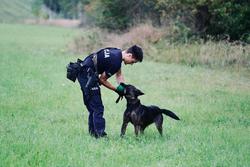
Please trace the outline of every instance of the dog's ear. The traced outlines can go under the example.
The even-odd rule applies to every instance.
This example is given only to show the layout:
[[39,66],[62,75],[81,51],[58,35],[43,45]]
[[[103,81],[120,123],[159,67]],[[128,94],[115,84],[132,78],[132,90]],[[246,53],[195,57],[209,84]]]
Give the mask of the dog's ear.
[[141,90],[137,89],[136,90],[136,95],[139,96],[144,95],[144,94]]

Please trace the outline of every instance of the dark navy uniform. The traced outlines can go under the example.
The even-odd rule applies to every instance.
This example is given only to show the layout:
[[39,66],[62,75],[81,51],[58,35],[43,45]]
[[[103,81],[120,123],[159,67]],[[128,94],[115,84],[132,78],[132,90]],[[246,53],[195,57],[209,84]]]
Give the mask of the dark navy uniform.
[[[89,113],[88,123],[89,127],[89,133],[96,136],[102,136],[105,131],[105,120],[103,117],[104,107],[102,103],[101,94],[98,80],[97,80],[88,88],[85,87],[88,80],[88,75],[89,69],[96,71],[93,60],[92,61],[93,55],[92,53],[91,55],[87,56],[84,61],[85,66],[83,70],[79,72],[78,77],[77,77],[80,84],[83,95],[83,99],[84,103],[86,106]],[[120,49],[114,48],[105,48],[100,50],[96,53],[97,55],[97,66],[98,74],[103,74],[101,73],[105,72],[107,77],[109,78],[110,77],[117,72],[118,72],[121,67],[122,61],[122,52]]]

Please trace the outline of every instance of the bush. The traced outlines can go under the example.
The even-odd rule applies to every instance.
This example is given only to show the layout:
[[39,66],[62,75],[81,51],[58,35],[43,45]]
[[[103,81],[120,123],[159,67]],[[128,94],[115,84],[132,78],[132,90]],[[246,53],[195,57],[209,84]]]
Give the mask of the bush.
[[217,1],[213,1],[213,2],[210,7],[210,12],[211,10],[212,17],[210,21],[210,25],[207,30],[207,33],[216,36],[223,34],[229,35],[230,39],[233,40],[237,40],[241,39],[245,40],[246,39],[242,38],[246,34],[250,34],[250,2],[247,0],[242,0],[238,1],[234,0],[226,0],[223,4],[223,5]]
[[250,25],[250,0],[218,0],[214,1],[208,0],[183,0],[179,1],[171,0],[145,0],[141,1],[127,0],[126,1],[120,0],[73,0],[75,1],[67,0],[35,0],[36,4],[40,4],[42,2],[50,9],[62,15],[66,18],[78,18],[84,11],[100,28],[105,28],[111,31],[126,31],[132,26],[144,23],[150,19],[154,26],[168,26],[174,23],[175,26],[178,33],[176,40],[185,41],[194,35],[204,37],[208,35],[212,35],[218,39],[222,36],[228,36],[232,40],[243,40],[249,43]]
[[135,24],[144,22],[148,19],[151,19],[154,24],[169,26],[169,24],[175,24],[176,29],[178,29],[179,36],[177,36],[177,40],[180,39],[181,41],[189,39],[193,35],[203,36],[211,35],[220,38],[218,37],[228,35],[231,40],[245,40],[245,34],[250,34],[250,2],[247,0],[226,0],[222,3],[221,1],[199,0],[184,0],[180,1],[166,0],[165,1],[147,0],[138,2],[130,0],[125,1],[119,0],[112,1],[110,0],[100,0],[100,8],[96,8],[99,15],[96,15],[97,25],[103,28],[106,28],[110,30],[124,30]]

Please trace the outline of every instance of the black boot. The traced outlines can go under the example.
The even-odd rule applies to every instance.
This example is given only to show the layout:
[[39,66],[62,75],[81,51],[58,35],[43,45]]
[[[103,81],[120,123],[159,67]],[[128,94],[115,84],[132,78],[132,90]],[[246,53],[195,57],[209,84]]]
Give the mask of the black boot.
[[95,137],[97,137],[97,134],[93,131],[89,130],[89,132],[90,136]]
[[104,132],[100,134],[96,134],[96,136],[94,137],[99,138],[104,138],[102,137],[106,138],[107,137],[107,133],[105,132]]

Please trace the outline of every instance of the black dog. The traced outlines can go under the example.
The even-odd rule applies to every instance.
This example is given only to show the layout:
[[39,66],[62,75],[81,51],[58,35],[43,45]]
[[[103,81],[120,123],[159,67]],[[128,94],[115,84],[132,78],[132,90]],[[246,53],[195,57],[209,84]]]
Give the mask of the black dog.
[[161,136],[162,134],[162,130],[163,118],[162,113],[176,120],[181,120],[174,113],[168,110],[164,109],[160,109],[159,107],[155,106],[145,106],[141,104],[139,98],[138,100],[138,96],[145,94],[143,93],[133,85],[129,85],[123,84],[126,90],[125,97],[127,101],[127,107],[124,113],[123,120],[122,128],[121,129],[121,136],[125,135],[126,128],[129,122],[130,122],[134,125],[136,137],[137,136],[139,132],[143,133],[146,127],[154,122],[160,134]]

